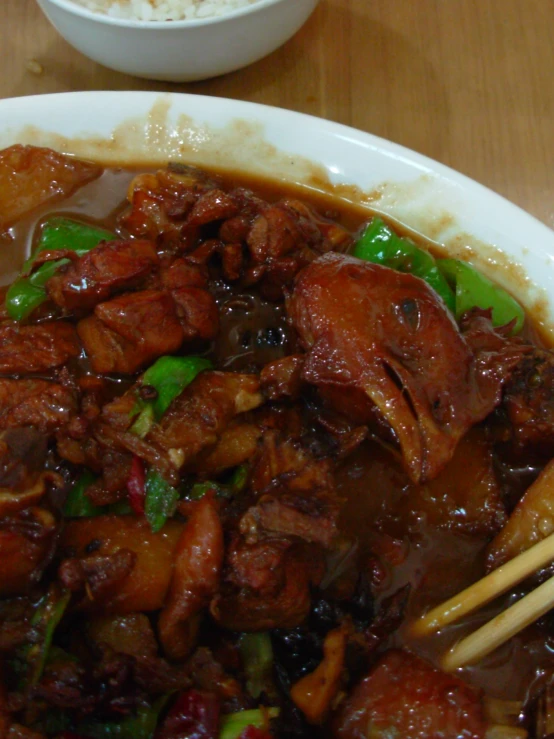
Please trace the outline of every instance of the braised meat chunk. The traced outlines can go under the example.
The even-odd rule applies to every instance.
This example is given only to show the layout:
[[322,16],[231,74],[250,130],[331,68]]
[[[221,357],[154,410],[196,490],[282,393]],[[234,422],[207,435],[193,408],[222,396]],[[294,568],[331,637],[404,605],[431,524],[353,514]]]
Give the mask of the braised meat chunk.
[[323,397],[335,407],[359,422],[372,424],[377,434],[399,444],[408,471],[414,481],[433,479],[451,457],[459,439],[473,425],[487,416],[499,402],[501,385],[491,387],[486,377],[477,373],[472,352],[442,303],[423,280],[388,268],[332,253],[321,258],[299,274],[288,308],[289,315],[308,354],[302,378],[318,387]]

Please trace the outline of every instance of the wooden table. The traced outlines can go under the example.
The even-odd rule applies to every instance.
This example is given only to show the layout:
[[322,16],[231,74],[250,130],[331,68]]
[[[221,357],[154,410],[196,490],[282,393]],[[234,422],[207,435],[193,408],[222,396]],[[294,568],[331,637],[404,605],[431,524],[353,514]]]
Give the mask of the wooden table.
[[75,90],[117,89],[185,91],[254,101],[297,110],[348,124],[411,147],[457,169],[487,185],[554,227],[554,5],[552,0],[324,0],[302,30],[284,47],[251,67],[217,79],[199,83],[178,85],[152,82],[112,72],[86,59],[63,41],[45,19],[33,0],[0,0],[0,97],[6,97]]

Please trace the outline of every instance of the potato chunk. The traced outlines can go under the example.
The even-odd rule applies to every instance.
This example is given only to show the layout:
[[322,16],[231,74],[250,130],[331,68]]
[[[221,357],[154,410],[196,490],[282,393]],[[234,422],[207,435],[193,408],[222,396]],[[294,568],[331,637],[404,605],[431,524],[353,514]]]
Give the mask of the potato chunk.
[[118,592],[112,597],[96,602],[91,601],[81,604],[87,610],[101,610],[103,614],[122,615],[133,612],[158,610],[163,607],[173,570],[174,552],[184,525],[170,520],[161,531],[154,534],[145,519],[138,519],[133,516],[106,515],[92,518],[70,521],[67,525],[62,537],[62,549],[78,557],[86,557],[93,546],[95,555],[110,555],[120,550],[129,550],[137,556],[133,568],[122,584]]
[[14,145],[0,152],[0,232],[24,215],[51,200],[60,199],[69,195],[81,186],[98,177],[102,171],[101,167],[95,164],[81,161],[46,148],[39,148],[30,146]]

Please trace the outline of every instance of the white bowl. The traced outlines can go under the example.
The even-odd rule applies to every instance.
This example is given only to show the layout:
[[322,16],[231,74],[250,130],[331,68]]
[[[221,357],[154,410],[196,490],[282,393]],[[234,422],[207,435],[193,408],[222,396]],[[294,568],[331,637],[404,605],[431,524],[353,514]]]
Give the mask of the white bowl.
[[108,163],[181,161],[224,169],[239,170],[316,187],[390,216],[444,246],[452,255],[468,258],[484,272],[508,288],[535,314],[554,339],[554,232],[516,206],[457,172],[400,146],[344,126],[292,112],[238,101],[187,95],[162,95],[140,92],[88,92],[0,100],[0,148],[16,142],[48,146]]
[[188,21],[138,21],[119,19],[90,11],[70,0],[37,0],[42,10],[63,38],[84,55],[114,70],[146,78],[176,82],[206,79],[236,70],[254,62],[271,53],[294,35],[304,23],[316,7],[318,0],[263,0],[221,16]]

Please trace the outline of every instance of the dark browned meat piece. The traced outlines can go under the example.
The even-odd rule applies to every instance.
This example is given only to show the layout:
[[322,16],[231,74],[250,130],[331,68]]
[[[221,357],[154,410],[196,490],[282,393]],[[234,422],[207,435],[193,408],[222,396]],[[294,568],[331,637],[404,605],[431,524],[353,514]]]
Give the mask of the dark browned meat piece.
[[502,407],[506,414],[509,426],[509,433],[515,451],[521,454],[531,450],[550,458],[554,452],[554,352],[534,348],[532,352],[523,358],[516,368],[505,389]]
[[6,429],[19,426],[33,426],[44,433],[50,433],[64,426],[76,410],[76,399],[75,394],[71,389],[56,383],[40,379],[33,379],[17,380],[0,378],[0,429]]
[[160,171],[155,174],[142,174],[135,177],[130,186],[128,196],[131,206],[130,210],[123,215],[122,224],[132,235],[156,240],[164,245],[173,245],[187,250],[196,245],[198,237],[198,227],[186,225],[187,218],[202,193],[213,188],[216,184],[207,174],[191,166],[178,172],[172,171]]
[[304,355],[290,355],[270,363],[263,368],[260,377],[261,387],[270,400],[278,400],[287,397],[295,399],[300,395],[302,384],[302,374],[304,362]]
[[53,276],[47,283],[47,290],[52,300],[66,311],[89,311],[97,304],[124,290],[139,287],[156,267],[159,261],[154,245],[150,241],[138,240],[128,241],[119,240],[101,244],[83,256],[69,264],[66,269]]
[[206,496],[198,504],[191,516],[177,544],[174,556],[173,573],[165,606],[160,615],[158,626],[160,641],[167,656],[174,660],[181,660],[187,657],[195,645],[201,615],[218,589],[224,551],[223,531],[215,502],[212,497]]
[[294,628],[304,621],[309,612],[311,604],[311,587],[319,583],[325,569],[321,552],[317,547],[293,542],[284,538],[264,539],[252,546],[238,539],[227,549],[226,580],[221,594],[212,601],[211,612],[214,619],[223,627],[235,631],[262,631],[274,628]]
[[200,452],[216,443],[232,419],[237,415],[258,407],[263,401],[259,388],[259,382],[257,376],[218,372],[203,372],[172,404],[158,425],[153,428],[146,440],[164,451],[178,470],[194,459]]
[[55,544],[56,522],[51,512],[41,508],[34,507],[0,518],[0,560],[1,564],[0,597],[23,594],[38,582],[52,555]]
[[126,580],[133,569],[137,558],[136,554],[128,549],[120,549],[108,555],[94,555],[80,559],[72,558],[62,561],[59,568],[58,577],[63,586],[73,592],[84,594],[86,589],[87,596],[92,600],[97,601],[108,600],[118,593],[122,583]]
[[43,372],[49,369],[63,365],[67,360],[80,354],[81,348],[75,328],[71,324],[61,321],[22,326],[18,322],[6,321],[0,325],[0,372],[18,374],[34,372]]
[[337,533],[337,522],[339,511],[339,502],[335,492],[328,462],[315,460],[297,444],[279,439],[275,432],[269,432],[265,435],[263,448],[254,468],[251,479],[251,488],[258,495],[257,504],[249,509],[240,521],[240,530],[249,542],[256,541],[263,532],[294,536],[309,542],[315,542],[328,546]]
[[195,203],[187,219],[187,226],[201,226],[216,221],[230,218],[234,216],[238,213],[238,209],[237,205],[229,194],[219,189],[212,189],[202,194]]
[[333,735],[340,739],[365,739],[369,736],[397,736],[403,739],[453,739],[458,736],[467,739],[484,739],[487,729],[478,693],[455,676],[444,674],[414,655],[398,650],[391,650],[384,655],[379,663],[356,688],[340,710]]
[[94,315],[79,321],[78,331],[93,368],[98,374],[115,373],[130,374],[149,364],[159,356],[175,352],[181,345],[184,337],[182,328],[176,313],[174,302],[169,294],[161,291],[149,290],[122,296],[96,306]]
[[359,422],[372,424],[376,433],[399,444],[409,474],[415,482],[434,478],[451,457],[459,439],[473,425],[487,416],[500,401],[502,386],[522,352],[498,337],[499,351],[474,353],[434,292],[419,278],[343,255],[329,254],[320,258],[299,275],[288,308],[290,317],[308,353],[303,373],[304,379],[318,387],[322,395],[339,411]]
[[19,145],[15,145],[0,152],[0,232],[16,220],[44,203],[70,195],[76,189],[99,176],[102,170],[98,165],[85,162],[63,155],[50,149]]

